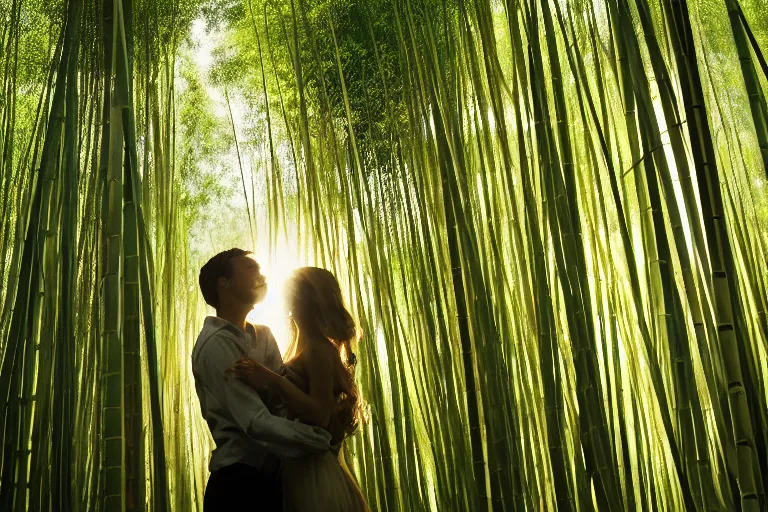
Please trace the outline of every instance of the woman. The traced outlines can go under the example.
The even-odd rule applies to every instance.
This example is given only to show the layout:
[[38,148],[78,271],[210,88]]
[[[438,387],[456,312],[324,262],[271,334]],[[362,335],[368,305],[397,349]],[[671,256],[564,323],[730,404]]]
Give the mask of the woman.
[[283,466],[284,508],[285,512],[304,512],[324,510],[356,512],[369,510],[356,483],[343,463],[338,460],[342,441],[356,430],[361,407],[358,389],[354,379],[355,356],[351,349],[351,343],[357,339],[357,328],[351,315],[344,305],[339,284],[333,274],[326,270],[313,267],[304,267],[294,272],[286,287],[286,297],[294,331],[293,342],[286,355],[290,379],[280,376],[252,360],[239,360],[229,369],[257,388],[271,387],[279,392],[289,410],[304,422],[327,429],[332,435],[333,451],[297,460],[286,460]]

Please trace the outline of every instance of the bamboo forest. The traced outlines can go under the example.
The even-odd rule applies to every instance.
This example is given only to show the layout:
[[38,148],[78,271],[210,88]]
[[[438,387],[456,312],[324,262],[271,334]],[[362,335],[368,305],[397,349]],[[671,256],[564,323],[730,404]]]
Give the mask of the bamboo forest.
[[270,282],[269,295],[247,318],[271,328],[282,351],[289,344],[280,283],[301,265],[331,269],[363,334],[355,348],[365,421],[344,444],[343,453],[372,511],[676,511],[767,510],[768,497],[768,9],[764,0],[0,0],[0,511],[202,511],[213,441],[201,412],[191,367],[191,349],[210,309],[197,286],[201,266],[216,253],[236,246],[253,252]]

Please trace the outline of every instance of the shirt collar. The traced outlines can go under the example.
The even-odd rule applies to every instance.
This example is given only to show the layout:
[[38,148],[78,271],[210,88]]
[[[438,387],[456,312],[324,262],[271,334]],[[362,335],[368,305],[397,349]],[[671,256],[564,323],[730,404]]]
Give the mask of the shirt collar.
[[255,339],[256,333],[254,326],[250,322],[246,322],[246,332],[244,332],[238,327],[227,320],[216,316],[206,316],[204,323],[204,329],[211,329],[215,330],[224,329],[236,335],[245,337],[249,336]]

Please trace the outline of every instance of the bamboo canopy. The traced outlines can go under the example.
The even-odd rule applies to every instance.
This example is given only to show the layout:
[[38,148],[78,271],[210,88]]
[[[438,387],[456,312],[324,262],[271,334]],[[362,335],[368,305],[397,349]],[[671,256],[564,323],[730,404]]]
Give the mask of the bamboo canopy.
[[357,347],[357,379],[367,404],[366,421],[342,451],[372,508],[380,511],[581,510],[765,510],[768,505],[768,86],[768,9],[758,0],[0,0],[0,511],[201,511],[213,442],[199,410],[190,364],[191,348],[208,310],[196,285],[200,266],[215,253],[235,246],[254,251],[272,279],[270,297],[253,312],[252,321],[268,323],[285,347],[279,283],[293,267],[312,264],[333,270],[364,333]]

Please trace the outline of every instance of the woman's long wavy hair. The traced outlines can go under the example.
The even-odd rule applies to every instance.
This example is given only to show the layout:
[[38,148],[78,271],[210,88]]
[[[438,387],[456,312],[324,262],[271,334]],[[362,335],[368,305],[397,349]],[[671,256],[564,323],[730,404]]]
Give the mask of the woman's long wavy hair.
[[286,298],[288,307],[292,317],[293,340],[286,355],[286,360],[296,355],[297,328],[311,334],[313,339],[321,337],[333,343],[339,350],[335,373],[340,391],[333,417],[343,431],[345,436],[352,435],[356,430],[362,417],[363,403],[355,378],[356,356],[351,346],[359,340],[360,332],[353,317],[345,306],[340,286],[335,276],[327,270],[315,267],[304,267],[296,270],[286,284]]

